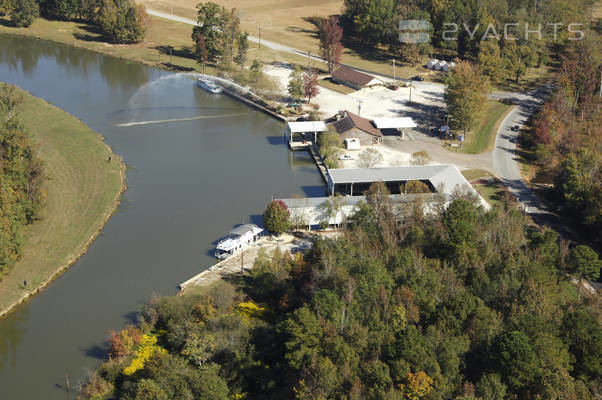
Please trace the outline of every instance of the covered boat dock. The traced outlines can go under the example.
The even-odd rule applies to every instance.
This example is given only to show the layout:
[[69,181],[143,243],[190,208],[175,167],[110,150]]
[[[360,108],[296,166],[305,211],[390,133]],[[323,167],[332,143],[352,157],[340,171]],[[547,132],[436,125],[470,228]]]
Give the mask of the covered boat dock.
[[[328,129],[324,121],[302,121],[298,122],[287,122],[287,134],[289,147],[293,150],[310,148],[313,144],[317,143],[318,133],[329,130]],[[295,141],[295,133],[300,140]],[[307,135],[311,135],[308,141]]]

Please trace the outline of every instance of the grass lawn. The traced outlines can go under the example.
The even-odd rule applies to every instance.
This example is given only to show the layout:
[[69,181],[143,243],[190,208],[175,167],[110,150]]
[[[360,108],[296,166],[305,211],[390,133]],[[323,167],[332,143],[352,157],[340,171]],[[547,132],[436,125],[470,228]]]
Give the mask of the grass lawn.
[[475,130],[467,135],[467,137],[460,151],[471,154],[475,154],[492,150],[494,145],[497,132],[502,121],[511,110],[513,106],[508,105],[494,100],[488,100],[487,104],[483,113],[483,119]]
[[469,182],[474,180],[479,179],[490,177],[493,175],[489,172],[485,170],[479,169],[468,169],[461,172],[465,179],[469,181]]
[[[72,263],[83,253],[116,208],[124,183],[124,167],[121,161],[104,142],[103,138],[74,117],[40,99],[23,92],[22,118],[32,137],[39,145],[40,157],[43,161],[46,178],[44,186],[47,196],[41,220],[25,228],[24,237],[23,256],[0,284],[0,315],[18,301],[36,292]],[[22,286],[25,279],[28,286]],[[112,162],[107,160],[112,155]]]
[[349,94],[355,92],[356,90],[348,86],[333,82],[330,78],[324,78],[326,79],[322,79],[318,82],[319,86],[344,94]]
[[[6,17],[0,19],[0,34],[13,34],[40,38],[75,46],[165,69],[170,69],[182,71],[201,71],[201,67],[195,60],[191,51],[192,42],[191,35],[193,26],[156,17],[152,17],[147,32],[146,38],[142,43],[127,45],[113,45],[102,41],[101,35],[95,31],[94,26],[79,22],[51,21],[39,18],[28,28],[16,28],[11,25]],[[284,55],[264,46],[258,50],[252,42],[248,54],[248,65],[255,59],[259,59],[265,62],[275,60],[307,65],[307,57],[288,54]],[[208,65],[204,71],[209,74],[215,74],[215,70]]]
[[500,180],[494,178],[494,179],[487,183],[479,184],[474,185],[474,187],[481,196],[492,206],[498,203],[502,200],[504,193],[509,190],[504,186]]

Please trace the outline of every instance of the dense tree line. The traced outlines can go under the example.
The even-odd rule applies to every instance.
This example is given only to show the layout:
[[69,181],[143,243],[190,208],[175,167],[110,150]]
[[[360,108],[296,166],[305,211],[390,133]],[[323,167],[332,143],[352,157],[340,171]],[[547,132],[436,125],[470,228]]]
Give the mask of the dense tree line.
[[30,138],[19,115],[19,109],[21,98],[13,87],[0,83],[0,278],[19,257],[22,243],[21,233],[24,226],[38,219],[44,196],[41,186],[43,179],[43,170],[41,161],[37,158],[37,146]]
[[602,47],[599,37],[592,37],[577,43],[564,54],[561,69],[551,96],[534,119],[532,131],[523,136],[523,144],[529,149],[533,150],[536,163],[555,177],[555,194],[564,211],[582,225],[598,245],[602,245],[600,234],[602,230],[602,179],[601,175],[602,159],[602,118],[600,93],[602,74]]
[[40,15],[46,18],[68,21],[75,20],[86,21],[96,25],[102,34],[113,43],[130,43],[141,42],[144,38],[147,21],[147,17],[144,6],[135,4],[134,0],[0,0],[0,10],[10,15],[12,23],[18,27],[26,27],[32,24]]
[[[549,59],[551,54],[571,38],[580,38],[582,34],[569,31],[584,31],[589,28],[593,0],[518,1],[512,0],[415,0],[408,1],[391,0],[345,0],[342,22],[347,37],[370,46],[385,46],[401,55],[408,61],[414,63],[419,55],[426,55],[432,50],[431,45],[448,54],[475,59],[484,67],[484,71],[495,81],[511,78],[518,81],[530,68],[544,65]],[[427,20],[430,24],[429,34],[430,42],[418,44],[404,44],[399,41],[399,20]],[[569,29],[571,23],[584,24],[573,26]],[[511,24],[504,30],[504,24]]]
[[277,253],[260,255],[250,273],[188,295],[155,299],[143,307],[141,324],[110,335],[110,358],[91,376],[84,392],[87,396],[113,391],[118,399],[473,399],[594,399],[602,395],[602,333],[599,310],[588,305],[598,300],[578,296],[566,276],[575,265],[599,266],[598,256],[589,249],[565,247],[554,231],[531,228],[515,203],[508,200],[487,213],[461,198],[435,213],[424,214],[420,203],[409,206],[401,216],[392,206],[383,185],[370,189],[367,202],[345,223],[338,239],[317,239],[310,253],[293,255]]

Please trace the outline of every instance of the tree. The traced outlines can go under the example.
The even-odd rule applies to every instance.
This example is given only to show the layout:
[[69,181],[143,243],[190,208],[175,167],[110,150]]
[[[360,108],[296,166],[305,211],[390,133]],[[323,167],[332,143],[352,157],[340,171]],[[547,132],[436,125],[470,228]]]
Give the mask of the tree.
[[401,45],[401,55],[404,60],[409,63],[414,67],[418,61],[419,51],[418,47],[416,43],[405,43]]
[[303,79],[302,72],[299,66],[295,66],[295,69],[291,73],[289,79],[288,88],[288,92],[290,96],[294,99],[298,101],[304,96],[304,92]]
[[261,61],[257,59],[254,59],[250,68],[251,73],[251,77],[255,82],[257,84],[262,75],[262,73],[263,65]]
[[476,215],[474,206],[469,202],[460,198],[451,203],[443,216],[443,223],[446,228],[446,231],[449,238],[447,242],[454,252],[464,243],[473,243],[476,233],[476,228],[475,224],[476,220]]
[[144,38],[148,21],[148,17],[144,5],[137,5],[131,0],[102,0],[100,6],[98,13],[98,25],[102,33],[114,43],[136,43],[142,41]]
[[597,279],[600,275],[600,269],[602,266],[601,260],[599,260],[598,255],[593,249],[585,245],[577,245],[570,253],[568,262],[570,270],[578,277],[578,296],[580,299],[580,293],[581,283],[583,279]]
[[576,310],[568,313],[564,315],[561,330],[563,340],[569,346],[569,350],[575,359],[572,362],[574,370],[574,376],[586,382],[598,379],[602,376],[602,329],[598,320],[590,309],[582,306]]
[[338,17],[332,16],[330,18],[324,19],[322,21],[318,35],[320,51],[321,56],[327,61],[329,73],[333,71],[335,65],[339,63],[342,51],[342,41],[343,31],[339,23]]
[[39,6],[36,0],[19,0],[13,2],[13,7],[12,5],[10,14],[11,18],[11,22],[17,27],[27,27],[31,25],[39,15]]
[[308,99],[308,103],[310,103],[312,98],[316,96],[321,92],[318,86],[318,71],[315,69],[311,69],[303,75],[303,86],[304,94]]
[[193,35],[193,44],[194,52],[197,63],[201,64],[203,71],[204,75],[204,68],[209,58],[209,54],[207,48],[205,38],[201,32],[194,32]]
[[394,0],[374,0],[370,1],[356,0],[345,0],[345,9],[343,17],[344,24],[357,39],[369,45],[373,45],[392,42],[397,35],[397,26],[395,4]]
[[487,78],[483,76],[477,66],[468,62],[459,61],[456,66],[450,73],[447,79],[447,86],[445,90],[445,98],[447,105],[449,114],[451,115],[453,125],[458,128],[466,131],[473,129],[479,120],[487,99],[490,88]]
[[504,60],[502,57],[498,41],[494,40],[486,40],[481,43],[478,55],[478,62],[483,74],[487,75],[492,81],[499,82],[506,76],[506,67],[504,64]]
[[290,226],[290,212],[288,208],[284,202],[280,200],[274,200],[267,206],[263,216],[264,225],[267,230],[275,234],[280,234],[288,230]]
[[248,35],[245,31],[245,33],[240,34],[238,40],[238,52],[235,61],[239,66],[244,67],[244,66],[246,62],[248,49]]
[[369,148],[360,153],[358,163],[358,167],[363,168],[375,168],[378,164],[382,163],[384,159],[381,153],[377,149]]
[[420,371],[416,373],[409,372],[405,384],[400,384],[400,388],[402,393],[403,399],[412,400],[420,400],[424,398],[431,392],[433,383],[433,379],[427,375],[424,371]]
[[[206,50],[207,59],[211,62],[216,62],[220,60],[223,55],[225,50],[224,35],[226,28],[226,16],[227,12],[225,8],[211,2],[198,4],[197,20],[197,24],[193,29],[192,37],[194,41],[201,38],[204,42],[204,46]],[[197,62],[203,64],[199,58],[197,58]]]
[[499,339],[494,352],[494,360],[492,360],[492,365],[497,365],[502,375],[513,392],[523,393],[531,385],[535,383],[536,378],[540,372],[538,366],[538,362],[537,355],[533,349],[527,336],[521,331],[513,331],[502,335]]

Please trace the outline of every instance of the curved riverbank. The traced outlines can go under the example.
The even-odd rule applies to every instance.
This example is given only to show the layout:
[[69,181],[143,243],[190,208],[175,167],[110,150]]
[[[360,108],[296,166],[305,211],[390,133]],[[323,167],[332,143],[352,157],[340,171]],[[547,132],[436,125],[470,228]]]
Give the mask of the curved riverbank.
[[17,306],[39,292],[77,261],[100,234],[105,224],[116,210],[125,187],[125,167],[120,157],[116,156],[100,134],[93,131],[77,118],[26,92],[20,91],[23,96],[22,118],[32,137],[39,145],[40,157],[43,161],[46,178],[44,186],[47,196],[41,220],[25,228],[23,255],[0,284],[0,317],[4,316]]

